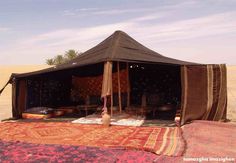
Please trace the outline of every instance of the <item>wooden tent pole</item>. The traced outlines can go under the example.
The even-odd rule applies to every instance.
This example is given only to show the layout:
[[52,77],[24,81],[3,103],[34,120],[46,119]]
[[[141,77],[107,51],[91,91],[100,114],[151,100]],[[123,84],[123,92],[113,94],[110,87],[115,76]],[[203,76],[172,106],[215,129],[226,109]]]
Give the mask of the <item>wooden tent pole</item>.
[[112,75],[112,68],[111,70],[111,82],[110,80],[111,84],[111,97],[110,95],[111,99],[111,109],[110,114],[111,112],[111,118],[113,114],[113,88]]
[[120,79],[120,69],[119,62],[117,62],[117,73],[118,87],[118,94],[119,106],[119,110],[121,114],[122,111],[121,97],[121,92]]
[[40,90],[39,94],[40,94],[39,98],[40,102],[39,100],[40,106],[41,108],[42,106],[42,76],[40,79]]
[[129,71],[129,65],[127,61],[126,65],[127,77],[127,107],[131,106],[130,105],[130,84]]

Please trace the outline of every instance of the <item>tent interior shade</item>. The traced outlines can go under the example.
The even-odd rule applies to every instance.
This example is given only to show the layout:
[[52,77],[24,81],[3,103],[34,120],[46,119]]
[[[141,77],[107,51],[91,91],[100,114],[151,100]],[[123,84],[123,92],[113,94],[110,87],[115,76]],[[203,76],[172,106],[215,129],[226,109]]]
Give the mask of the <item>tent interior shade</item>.
[[[146,105],[145,107],[151,111],[146,113],[147,118],[155,119],[160,118],[174,119],[176,109],[181,109],[179,108],[181,101],[180,67],[178,66],[162,65],[135,63],[128,64],[128,70],[125,63],[120,61],[120,70],[119,74],[120,78],[121,106],[121,110],[126,110],[128,103],[127,99],[128,94],[127,87],[129,81],[130,89],[130,98],[129,105],[137,108],[141,107],[142,96],[146,95]],[[87,96],[89,96],[89,104],[102,105],[101,95],[102,91],[103,67],[101,63],[92,65],[80,67],[72,70],[64,70],[67,72],[55,72],[49,76],[47,74],[44,76],[40,75],[32,78],[26,78],[22,81],[26,82],[25,95],[22,94],[24,98],[26,95],[25,104],[25,109],[20,109],[19,114],[20,114],[25,110],[35,107],[44,107],[57,108],[61,106],[72,106],[83,105],[87,103]],[[119,94],[117,68],[117,62],[113,62],[112,75],[113,105],[118,107],[119,103]],[[153,115],[152,112],[160,106],[172,104],[173,110],[168,113],[164,117],[162,113]],[[18,105],[20,106],[24,105],[24,100],[18,100]],[[130,80],[127,79],[127,69],[129,72],[129,76]],[[108,101],[108,108],[112,104]],[[158,109],[154,112],[157,113]],[[66,76],[62,74],[67,74]]]

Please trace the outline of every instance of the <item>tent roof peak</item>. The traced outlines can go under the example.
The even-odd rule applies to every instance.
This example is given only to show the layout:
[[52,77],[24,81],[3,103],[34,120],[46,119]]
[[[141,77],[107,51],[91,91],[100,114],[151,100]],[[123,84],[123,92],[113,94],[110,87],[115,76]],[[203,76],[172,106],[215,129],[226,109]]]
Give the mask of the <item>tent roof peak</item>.
[[125,34],[128,35],[126,33],[121,30],[117,30],[112,34],[121,34],[119,33],[123,34]]
[[66,63],[57,66],[58,68],[60,67],[64,67],[70,65],[75,65],[75,66],[83,64],[84,65],[107,61],[113,61],[134,62],[146,62],[161,63],[166,64],[185,65],[194,64],[196,63],[187,62],[174,59],[167,57],[164,56],[146,47],[134,39],[124,32],[120,30],[117,30],[113,33],[107,38],[94,47],[88,50],[81,55]]
[[13,76],[27,76],[46,73],[67,69],[88,65],[110,61],[131,62],[154,63],[164,64],[177,65],[196,65],[196,63],[188,62],[166,57],[146,47],[121,30],[117,30],[104,40],[97,45],[90,49],[86,51],[82,54],[71,60],[65,63],[46,69],[30,73],[15,75]]

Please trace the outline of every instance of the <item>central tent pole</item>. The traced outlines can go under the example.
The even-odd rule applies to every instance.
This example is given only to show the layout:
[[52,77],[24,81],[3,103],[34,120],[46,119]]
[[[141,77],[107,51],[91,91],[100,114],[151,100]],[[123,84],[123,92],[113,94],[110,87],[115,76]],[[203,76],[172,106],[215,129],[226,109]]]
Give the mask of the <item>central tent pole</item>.
[[122,111],[121,97],[121,92],[120,79],[120,69],[119,62],[117,62],[117,73],[118,87],[118,94],[119,106],[119,110],[121,114]]

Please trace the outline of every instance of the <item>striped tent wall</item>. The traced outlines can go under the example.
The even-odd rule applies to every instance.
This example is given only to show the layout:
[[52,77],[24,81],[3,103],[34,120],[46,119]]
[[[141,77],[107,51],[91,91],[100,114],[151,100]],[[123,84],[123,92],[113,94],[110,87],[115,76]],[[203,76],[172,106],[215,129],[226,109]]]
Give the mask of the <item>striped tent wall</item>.
[[218,121],[226,119],[227,97],[227,82],[226,65],[222,64],[218,65],[214,64],[215,65],[207,65],[183,66],[181,69],[182,96],[181,117],[181,125],[182,125],[189,121],[197,119],[204,120],[211,120]]

